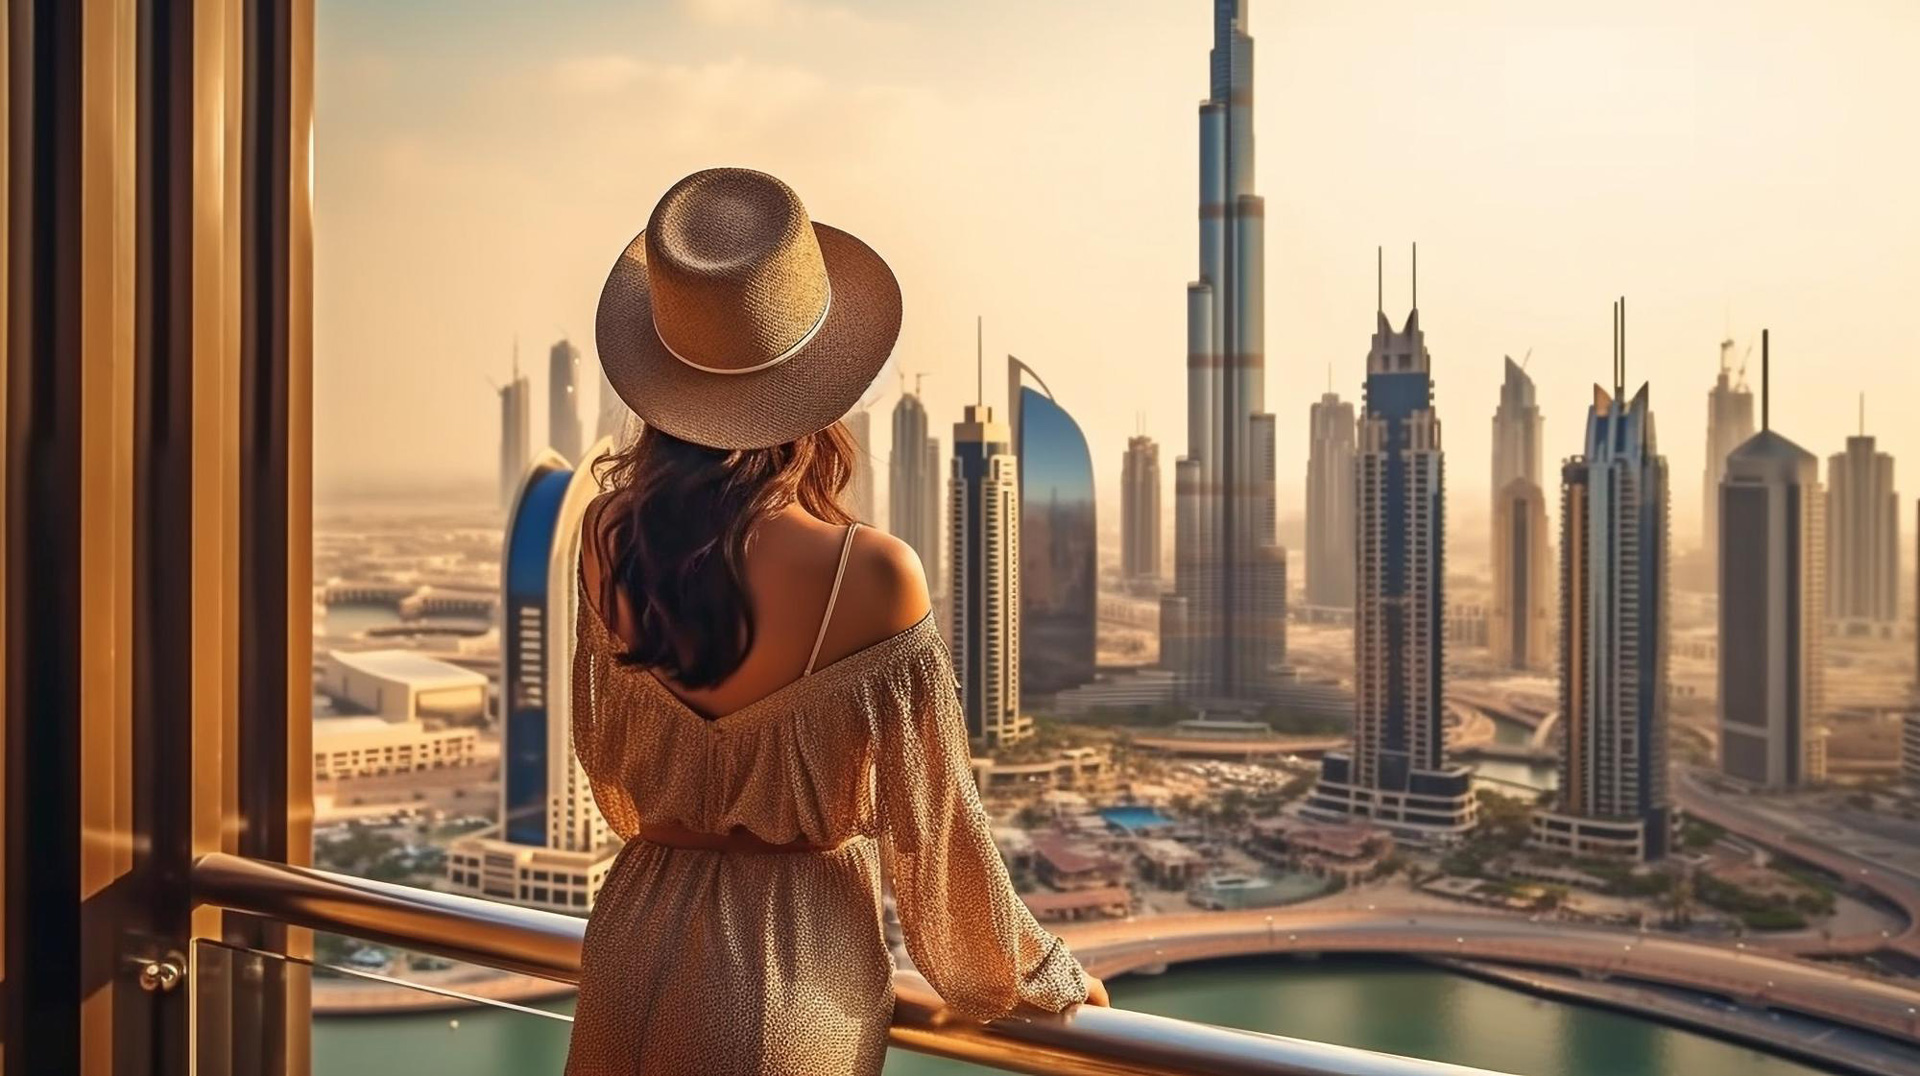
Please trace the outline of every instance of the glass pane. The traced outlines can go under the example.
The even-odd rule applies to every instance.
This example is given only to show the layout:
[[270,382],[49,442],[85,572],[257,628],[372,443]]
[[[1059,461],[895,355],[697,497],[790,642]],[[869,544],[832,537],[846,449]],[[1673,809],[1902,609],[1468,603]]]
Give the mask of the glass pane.
[[557,1072],[564,1058],[571,1021],[571,987],[455,962],[322,936],[320,952],[348,950],[351,964],[311,963],[204,941],[195,947],[196,1018],[202,1031],[196,1071],[203,1076],[251,1076],[243,1054],[247,1016],[279,988],[305,989],[312,1000],[312,1076],[479,1076]]

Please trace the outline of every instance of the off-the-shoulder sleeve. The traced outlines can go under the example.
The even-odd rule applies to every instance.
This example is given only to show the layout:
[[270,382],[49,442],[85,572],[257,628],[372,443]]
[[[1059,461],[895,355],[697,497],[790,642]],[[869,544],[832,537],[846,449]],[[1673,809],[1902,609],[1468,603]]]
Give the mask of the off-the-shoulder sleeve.
[[612,659],[608,656],[613,644],[598,613],[590,603],[582,577],[576,589],[575,647],[570,672],[570,731],[575,756],[585,772],[595,802],[612,831],[624,840],[633,837],[640,821],[631,796],[622,789],[608,761],[606,747],[600,741],[599,709],[604,705],[603,689]]
[[1056,1012],[1087,997],[1081,967],[1061,940],[1038,924],[1013,889],[976,790],[967,735],[950,658],[937,636],[903,656],[904,689],[891,694],[893,712],[878,713],[877,795],[883,832],[882,843],[909,952],[917,968],[953,1010],[982,1021],[1007,1014],[1022,1002]]

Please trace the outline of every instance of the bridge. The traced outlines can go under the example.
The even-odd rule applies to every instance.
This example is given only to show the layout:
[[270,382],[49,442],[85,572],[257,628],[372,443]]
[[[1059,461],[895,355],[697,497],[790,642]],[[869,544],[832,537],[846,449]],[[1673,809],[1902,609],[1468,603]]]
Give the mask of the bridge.
[[1105,977],[1195,960],[1263,954],[1386,954],[1489,961],[1503,964],[1568,969],[1593,978],[1619,979],[1686,989],[1773,1010],[1793,1012],[1902,1039],[1920,1038],[1920,991],[1840,965],[1825,965],[1786,955],[1639,932],[1579,925],[1550,918],[1384,909],[1322,909],[1310,908],[1258,909],[1063,925],[1058,931],[1092,974]]

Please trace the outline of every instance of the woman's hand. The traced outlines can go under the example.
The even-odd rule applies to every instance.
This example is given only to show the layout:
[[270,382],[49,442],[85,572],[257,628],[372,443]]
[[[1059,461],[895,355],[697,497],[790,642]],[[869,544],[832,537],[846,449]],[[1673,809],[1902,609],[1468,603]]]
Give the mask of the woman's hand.
[[1087,985],[1087,995],[1085,1004],[1103,1007],[1110,1007],[1110,1001],[1107,989],[1102,980],[1083,971],[1083,976]]

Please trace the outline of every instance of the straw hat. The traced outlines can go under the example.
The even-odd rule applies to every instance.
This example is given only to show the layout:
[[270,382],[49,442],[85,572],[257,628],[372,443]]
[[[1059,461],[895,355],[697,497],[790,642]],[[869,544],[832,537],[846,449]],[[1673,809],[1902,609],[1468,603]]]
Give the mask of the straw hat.
[[642,420],[681,440],[722,449],[770,448],[826,428],[849,412],[882,369],[899,334],[901,294],[891,270],[871,248],[847,233],[813,222],[793,190],[771,174],[721,167],[694,173],[669,189],[614,266],[602,291],[596,322],[597,349],[610,385]]

